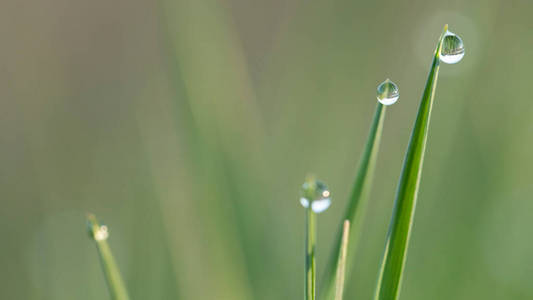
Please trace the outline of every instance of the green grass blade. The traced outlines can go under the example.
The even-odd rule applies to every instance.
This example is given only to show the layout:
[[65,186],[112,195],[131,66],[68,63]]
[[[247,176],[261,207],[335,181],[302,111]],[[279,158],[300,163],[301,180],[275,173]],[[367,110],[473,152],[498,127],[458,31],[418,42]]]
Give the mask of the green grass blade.
[[316,261],[315,257],[316,241],[316,215],[311,208],[311,204],[307,209],[306,242],[307,246],[306,247],[305,274],[306,278],[305,283],[305,300],[315,300],[316,282]]
[[129,298],[126,288],[121,276],[117,265],[114,259],[107,241],[107,227],[100,225],[94,215],[90,214],[87,217],[89,233],[91,237],[95,242],[99,255],[101,263],[110,293],[111,299],[116,300],[128,300]]
[[337,268],[336,277],[335,300],[342,300],[343,296],[344,287],[345,271],[346,260],[348,244],[349,236],[350,224],[349,220],[345,220],[343,225],[342,234],[342,240]]
[[[371,186],[383,129],[386,107],[378,101],[363,154],[360,161],[349,201],[342,220],[350,220],[351,226],[346,267],[349,276],[350,269],[353,263],[356,249],[356,244],[361,231],[361,225],[366,209],[368,200],[368,196]],[[335,269],[338,263],[340,250],[342,241],[342,231],[339,231],[331,256],[326,269],[323,286],[321,293],[322,299],[333,299],[335,292]]]
[[315,252],[316,246],[316,216],[310,207],[305,210],[307,210],[307,224],[306,237],[307,241],[305,271],[306,275],[305,298],[307,300],[315,300],[316,268]]
[[[439,57],[443,35],[442,34],[434,54],[433,60],[426,84],[409,144],[407,150],[397,192],[385,248],[375,294],[375,300],[391,300],[398,299],[400,290],[403,272],[416,204],[418,190],[426,145],[429,124],[439,69]],[[447,32],[447,24],[443,33]]]

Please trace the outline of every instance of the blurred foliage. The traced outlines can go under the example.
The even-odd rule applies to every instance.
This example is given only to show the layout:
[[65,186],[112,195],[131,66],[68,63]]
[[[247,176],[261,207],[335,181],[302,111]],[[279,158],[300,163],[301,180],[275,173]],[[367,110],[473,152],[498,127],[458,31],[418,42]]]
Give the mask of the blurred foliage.
[[107,292],[94,247],[85,232],[85,212],[93,212],[111,228],[109,242],[133,299],[297,299],[303,296],[304,211],[298,203],[298,189],[306,173],[313,172],[330,184],[333,206],[318,219],[318,268],[320,280],[345,205],[373,113],[376,86],[388,77],[400,86],[400,100],[388,110],[372,194],[353,276],[346,279],[346,296],[369,300],[374,288],[401,164],[438,33],[445,23],[463,38],[467,54],[460,64],[441,67],[417,211],[402,290],[402,299],[533,299],[529,275],[533,270],[533,241],[528,238],[533,224],[531,135],[533,108],[527,83],[531,76],[530,53],[533,3],[527,0],[451,1],[315,1],[199,0],[123,1],[25,1],[5,0],[0,5],[0,184],[1,196],[0,298],[7,299],[105,299]]

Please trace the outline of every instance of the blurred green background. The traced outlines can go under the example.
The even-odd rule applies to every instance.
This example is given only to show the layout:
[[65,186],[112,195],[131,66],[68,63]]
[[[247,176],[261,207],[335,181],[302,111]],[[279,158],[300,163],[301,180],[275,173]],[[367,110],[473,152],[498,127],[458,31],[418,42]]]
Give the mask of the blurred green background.
[[375,87],[388,76],[400,86],[400,100],[388,109],[375,181],[353,277],[347,280],[347,299],[371,299],[402,161],[436,42],[445,23],[463,38],[467,52],[460,64],[441,66],[417,210],[401,299],[532,299],[533,245],[533,184],[531,72],[533,2],[529,0],[451,1],[191,0],[33,1],[3,0],[0,5],[0,237],[0,299],[106,299],[108,295],[96,251],[85,230],[85,212],[93,212],[110,227],[110,242],[133,299],[300,299],[303,295],[304,210],[298,204],[298,192],[306,174],[311,171],[331,186],[333,206],[318,218],[318,267],[322,272],[348,196],[376,102]]

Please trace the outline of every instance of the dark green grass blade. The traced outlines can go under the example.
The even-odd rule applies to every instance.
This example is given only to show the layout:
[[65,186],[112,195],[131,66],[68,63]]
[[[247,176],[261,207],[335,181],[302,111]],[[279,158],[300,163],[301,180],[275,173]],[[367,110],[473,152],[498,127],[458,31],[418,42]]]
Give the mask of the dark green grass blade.
[[96,233],[102,228],[93,214],[88,214],[87,218],[89,233],[91,237],[95,242],[99,255],[101,263],[110,293],[111,299],[116,300],[128,300],[129,298],[126,288],[121,276],[117,265],[114,259],[106,239],[96,239]]
[[343,225],[342,234],[342,239],[337,268],[336,275],[335,299],[336,300],[342,300],[343,296],[345,276],[345,269],[347,252],[349,237],[350,224],[349,220],[345,220]]
[[[361,231],[361,225],[366,209],[369,194],[381,139],[386,109],[386,106],[378,102],[376,108],[364,151],[360,160],[359,165],[349,201],[342,220],[350,220],[351,226],[347,256],[346,269],[349,275],[356,249],[356,244]],[[326,267],[326,271],[324,279],[323,287],[321,291],[321,299],[333,299],[335,292],[335,269],[338,264],[339,255],[342,239],[342,230],[340,230],[333,248],[331,256]],[[340,226],[342,229],[342,222]]]
[[[439,69],[439,58],[442,38],[441,34],[435,53],[421,101],[409,144],[407,150],[397,192],[386,244],[375,294],[375,300],[391,300],[398,299],[401,285],[403,271],[406,259],[407,249],[411,231],[421,173],[426,145],[429,124]],[[446,24],[444,31],[448,30]]]

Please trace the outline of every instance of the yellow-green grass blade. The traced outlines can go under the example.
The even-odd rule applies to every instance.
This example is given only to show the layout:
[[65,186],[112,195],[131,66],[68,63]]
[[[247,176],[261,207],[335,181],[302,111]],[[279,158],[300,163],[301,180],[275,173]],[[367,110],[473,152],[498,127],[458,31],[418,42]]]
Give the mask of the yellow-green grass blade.
[[305,274],[306,278],[305,283],[305,300],[315,300],[316,284],[316,259],[315,255],[316,245],[316,215],[311,208],[311,204],[306,210],[307,211],[306,240],[306,247],[305,270]]
[[335,300],[342,300],[343,296],[345,276],[345,269],[347,252],[349,237],[350,224],[349,220],[345,220],[343,225],[342,234],[342,241],[339,256],[336,274]]
[[[368,201],[368,197],[371,186],[380,144],[386,110],[386,106],[378,102],[376,108],[364,150],[360,160],[354,183],[344,216],[342,220],[349,220],[351,225],[346,266],[349,279],[350,269],[353,264],[358,238],[360,236],[362,221],[365,214]],[[335,269],[338,264],[339,256],[342,240],[342,230],[340,230],[333,248],[332,253],[327,265],[323,284],[321,292],[321,299],[334,299],[335,291]]]
[[425,151],[430,118],[439,69],[439,58],[442,38],[447,29],[446,25],[436,48],[426,84],[422,97],[417,116],[407,150],[397,192],[383,256],[374,299],[379,300],[394,300],[399,298],[402,276],[407,254],[407,250],[412,226]]
[[129,298],[128,293],[108,243],[107,238],[108,235],[106,226],[100,225],[98,221],[94,215],[88,214],[87,220],[90,237],[95,241],[102,267],[107,283],[111,298],[114,300],[128,300]]

